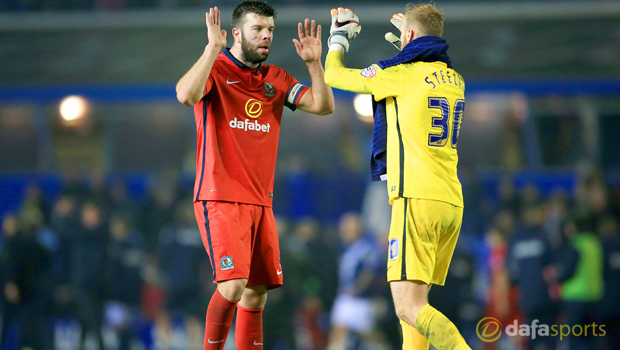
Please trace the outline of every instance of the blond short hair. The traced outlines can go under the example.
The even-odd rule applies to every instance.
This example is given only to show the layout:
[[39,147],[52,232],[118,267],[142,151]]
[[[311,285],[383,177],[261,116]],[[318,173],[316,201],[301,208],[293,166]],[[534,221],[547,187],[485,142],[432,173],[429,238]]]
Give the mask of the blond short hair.
[[440,12],[431,4],[420,4],[416,5],[408,4],[406,10],[405,17],[407,21],[408,25],[414,25],[425,35],[429,35],[441,37],[443,32],[444,15]]

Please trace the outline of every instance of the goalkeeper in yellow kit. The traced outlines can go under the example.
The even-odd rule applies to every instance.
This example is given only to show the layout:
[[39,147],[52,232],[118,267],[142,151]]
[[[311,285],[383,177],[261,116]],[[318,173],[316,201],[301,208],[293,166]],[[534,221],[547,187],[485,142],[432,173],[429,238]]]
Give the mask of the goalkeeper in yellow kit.
[[[443,285],[461,227],[463,208],[461,185],[457,177],[457,143],[465,105],[463,78],[453,69],[447,53],[448,44],[441,37],[443,30],[443,15],[430,4],[407,7],[406,13],[394,15],[391,21],[400,29],[400,46],[393,34],[385,37],[401,50],[397,55],[362,70],[345,68],[343,54],[361,29],[357,16],[348,9],[333,9],[325,76],[325,81],[334,88],[371,95],[384,108],[375,112],[374,148],[378,146],[377,138],[385,135],[387,186],[392,209],[387,270],[396,312],[403,330],[403,350],[428,349],[429,342],[439,349],[470,349],[453,323],[428,303],[428,293],[432,284]],[[377,122],[385,118],[385,131],[377,130],[382,124]]]

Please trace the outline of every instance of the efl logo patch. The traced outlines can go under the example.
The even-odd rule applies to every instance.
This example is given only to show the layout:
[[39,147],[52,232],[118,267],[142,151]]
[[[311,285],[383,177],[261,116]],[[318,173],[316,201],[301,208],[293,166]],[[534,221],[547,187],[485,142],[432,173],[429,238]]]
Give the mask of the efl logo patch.
[[394,186],[392,186],[390,191],[392,191],[396,190],[396,187]]
[[372,65],[362,70],[360,74],[364,77],[369,78],[374,78],[376,75],[377,68],[373,65]]
[[389,252],[390,260],[392,260],[392,261],[397,259],[399,255],[399,240],[397,239],[391,239],[389,245]]
[[232,269],[236,268],[234,266],[233,259],[229,256],[225,256],[220,259],[221,270],[223,271]]

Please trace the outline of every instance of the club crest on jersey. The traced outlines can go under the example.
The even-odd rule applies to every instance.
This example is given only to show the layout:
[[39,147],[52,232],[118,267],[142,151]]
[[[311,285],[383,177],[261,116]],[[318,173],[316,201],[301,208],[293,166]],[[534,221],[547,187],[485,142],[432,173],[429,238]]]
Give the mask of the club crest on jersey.
[[228,256],[223,256],[220,261],[221,269],[223,271],[233,269],[235,268],[234,265],[232,257]]
[[265,93],[266,97],[271,97],[275,96],[274,87],[272,83],[265,83],[264,85]]
[[261,102],[255,99],[248,99],[245,105],[245,111],[247,115],[251,118],[258,118],[262,113],[262,107],[263,107]]
[[399,252],[399,240],[397,239],[391,239],[389,243],[389,252],[390,260],[395,260],[398,258]]
[[370,78],[374,78],[376,75],[377,70],[376,66],[372,65],[362,70],[360,73],[363,77]]

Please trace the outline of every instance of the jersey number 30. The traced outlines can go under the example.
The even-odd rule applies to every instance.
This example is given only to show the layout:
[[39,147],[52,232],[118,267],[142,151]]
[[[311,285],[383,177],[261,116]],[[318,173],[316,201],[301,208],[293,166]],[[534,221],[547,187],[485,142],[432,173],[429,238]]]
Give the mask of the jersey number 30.
[[[451,147],[456,149],[461,124],[465,106],[465,101],[462,99],[457,99],[454,107],[452,124],[450,120],[450,104],[446,97],[428,97],[428,109],[439,109],[441,112],[441,117],[432,117],[432,127],[436,127],[441,128],[441,134],[429,134],[428,141],[428,146],[439,147],[444,147],[447,143],[450,133]],[[450,123],[452,126],[450,129]]]

